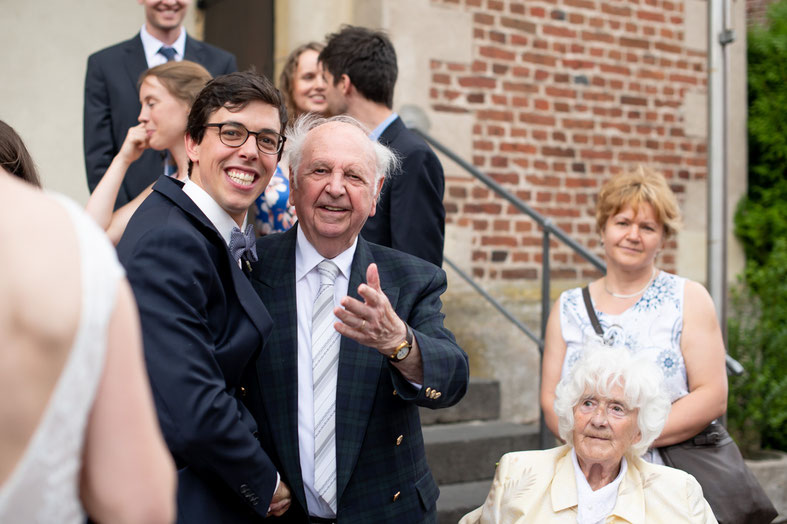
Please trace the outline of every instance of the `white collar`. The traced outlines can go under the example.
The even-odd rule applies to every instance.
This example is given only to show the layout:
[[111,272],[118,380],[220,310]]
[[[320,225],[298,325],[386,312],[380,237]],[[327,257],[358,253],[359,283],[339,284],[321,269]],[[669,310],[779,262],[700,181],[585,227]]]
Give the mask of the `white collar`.
[[627,470],[627,462],[625,457],[622,458],[619,473],[613,481],[595,491],[590,486],[578,462],[575,449],[571,449],[571,456],[575,472],[577,491],[578,513],[577,520],[578,524],[594,524],[598,522],[604,522],[607,516],[611,514],[616,504],[619,486]]
[[[295,276],[297,282],[315,268],[325,257],[319,254],[312,244],[308,240],[300,227],[297,227],[296,261]],[[357,236],[351,246],[331,260],[336,264],[343,276],[349,280],[352,263],[357,246]]]
[[[182,189],[185,194],[189,196],[221,235],[227,245],[229,245],[231,233],[232,229],[239,226],[230,216],[205,190],[189,178],[187,178]],[[245,227],[246,218],[244,218],[244,225]]]
[[[167,45],[156,38],[149,33],[146,28],[146,24],[143,24],[139,34],[142,42],[143,48],[148,66],[152,68],[152,64],[158,65],[167,61],[162,55],[157,55],[159,50],[162,46]],[[181,26],[181,31],[179,37],[171,46],[176,52],[175,60],[179,61],[183,59],[185,55],[186,35],[185,28]]]

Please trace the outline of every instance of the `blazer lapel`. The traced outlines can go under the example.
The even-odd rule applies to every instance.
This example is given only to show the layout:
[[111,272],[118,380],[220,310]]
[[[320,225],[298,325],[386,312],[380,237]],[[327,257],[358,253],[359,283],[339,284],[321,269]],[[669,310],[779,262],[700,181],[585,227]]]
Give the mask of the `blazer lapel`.
[[614,508],[611,514],[632,523],[645,522],[646,518],[644,492],[648,487],[648,483],[653,481],[652,477],[643,479],[638,466],[639,457],[627,462],[627,470],[622,480],[618,490],[617,500]]
[[[364,346],[343,336],[341,340],[337,389],[336,422],[337,468],[337,500],[341,500],[342,494],[348,483],[357,461],[372,409],[381,373],[388,372],[385,360],[376,349]],[[366,281],[365,275],[368,265],[374,261],[368,243],[359,236],[356,252],[353,260],[348,290],[348,296],[361,300],[357,292],[358,286]],[[398,296],[398,288],[385,286],[385,276],[381,274],[382,289],[395,309]]]
[[561,457],[557,459],[554,472],[554,476],[550,488],[550,496],[552,505],[552,509],[555,513],[577,507],[578,502],[577,495],[576,481],[573,462],[571,456],[571,448],[564,445],[565,451]]
[[203,48],[201,42],[190,38],[187,33],[186,39],[186,43],[184,53],[184,59],[200,63],[202,63],[203,55]]
[[[228,265],[230,269],[234,289],[242,306],[264,340],[269,336],[273,325],[270,316],[245,275],[231,255],[229,249],[225,249]],[[189,196],[183,192],[181,183],[172,178],[162,175],[154,186],[154,190],[164,195],[191,217],[201,231],[212,243],[226,247],[224,239],[209,220]]]
[[135,37],[127,41],[125,47],[124,67],[129,79],[135,93],[137,92],[137,85],[141,73],[147,69],[148,67],[140,35],[138,33]]
[[260,385],[265,391],[262,400],[276,453],[296,498],[303,508],[307,507],[299,458],[298,431],[297,320],[295,277],[295,266],[296,226],[280,236],[278,243],[266,242],[266,251],[258,251],[259,262],[255,264],[253,283],[274,322],[275,329],[257,361],[257,375]]

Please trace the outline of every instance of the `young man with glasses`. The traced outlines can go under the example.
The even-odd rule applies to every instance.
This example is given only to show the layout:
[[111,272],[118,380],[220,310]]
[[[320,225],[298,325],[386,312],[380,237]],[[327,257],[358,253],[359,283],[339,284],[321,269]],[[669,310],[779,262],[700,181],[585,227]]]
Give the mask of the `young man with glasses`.
[[138,302],[147,365],[162,431],[179,469],[178,496],[178,522],[254,522],[269,514],[280,515],[289,507],[289,491],[256,438],[257,426],[241,400],[246,391],[239,384],[247,365],[254,362],[272,328],[272,320],[243,271],[257,258],[251,229],[243,230],[247,210],[272,177],[284,142],[282,131],[288,118],[280,94],[266,78],[249,72],[221,76],[208,83],[193,105],[187,121],[186,146],[190,162],[190,177],[184,184],[163,175],[131,219],[117,249]]

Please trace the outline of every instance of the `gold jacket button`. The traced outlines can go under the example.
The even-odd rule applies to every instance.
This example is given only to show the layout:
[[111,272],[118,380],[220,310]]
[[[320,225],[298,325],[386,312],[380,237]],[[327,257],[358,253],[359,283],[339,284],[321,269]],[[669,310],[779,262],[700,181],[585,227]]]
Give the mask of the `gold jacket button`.
[[437,392],[434,397],[436,399],[440,398],[441,394],[441,392]]
[[397,396],[397,394],[398,394],[396,390],[393,390],[393,396]]
[[398,446],[402,443],[403,439],[403,435],[399,435],[396,440],[396,446]]
[[394,502],[398,500],[401,492],[397,492],[393,497],[393,500]]
[[242,386],[240,388],[240,392],[242,397],[246,397],[246,388]]
[[427,387],[425,391],[425,394],[426,396],[431,398],[432,387]]

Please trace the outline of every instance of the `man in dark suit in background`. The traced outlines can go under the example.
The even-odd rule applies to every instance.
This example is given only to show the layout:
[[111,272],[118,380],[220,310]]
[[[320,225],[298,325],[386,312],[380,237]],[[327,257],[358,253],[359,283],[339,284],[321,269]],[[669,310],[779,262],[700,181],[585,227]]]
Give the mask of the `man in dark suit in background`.
[[272,320],[241,267],[249,268],[248,257],[256,259],[252,226],[242,233],[247,210],[266,186],[274,172],[284,140],[281,134],[288,117],[278,90],[265,78],[251,72],[223,75],[208,83],[194,102],[187,122],[186,147],[191,164],[190,177],[185,184],[163,175],[131,219],[118,245],[118,255],[124,266],[139,307],[147,369],[163,434],[178,467],[178,523],[255,522],[269,513],[280,514],[289,505],[289,491],[256,438],[256,422],[240,400],[244,393],[239,384],[246,367],[254,362],[272,328]]
[[[146,21],[139,33],[131,39],[99,51],[89,57],[85,82],[84,119],[84,152],[89,192],[93,191],[123,143],[129,129],[138,123],[138,116],[141,108],[137,85],[141,73],[147,69],[171,60],[190,60],[201,64],[214,76],[237,71],[236,59],[232,54],[188,36],[182,24],[191,0],[138,0],[144,5]],[[163,153],[148,149],[129,168],[119,191],[115,207],[121,206],[134,198],[164,172]]]
[[394,90],[398,72],[395,50],[386,34],[360,27],[346,26],[339,32],[328,36],[326,47],[321,51],[319,59],[326,82],[326,97],[330,114],[348,114],[372,130],[371,137],[394,150],[401,157],[401,170],[393,175],[383,188],[376,214],[368,220],[361,233],[366,240],[417,256],[438,266],[442,264],[444,241],[445,210],[443,205],[444,175],[440,161],[424,140],[407,128],[397,114],[392,111]]
[[280,522],[309,523],[413,523],[436,522],[436,501],[440,493],[426,461],[418,407],[442,408],[454,405],[466,392],[469,370],[467,356],[444,325],[440,297],[447,287],[443,270],[414,256],[367,242],[359,233],[367,219],[379,209],[377,200],[386,176],[397,162],[391,150],[365,136],[368,131],[351,117],[341,116],[327,120],[310,117],[299,120],[290,138],[290,197],[298,216],[298,224],[285,233],[265,236],[257,241],[259,260],[252,270],[252,282],[273,318],[273,331],[255,367],[244,380],[248,393],[244,400],[259,423],[260,441],[292,492],[292,506]]

